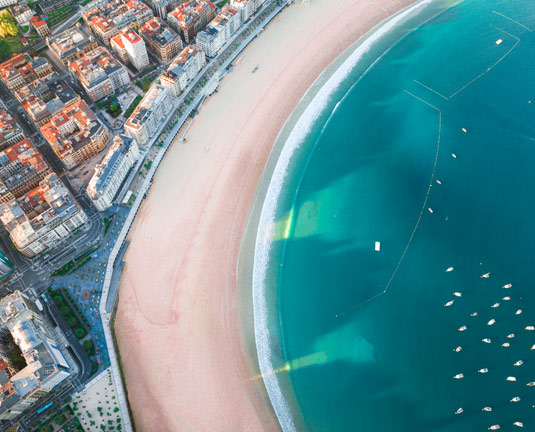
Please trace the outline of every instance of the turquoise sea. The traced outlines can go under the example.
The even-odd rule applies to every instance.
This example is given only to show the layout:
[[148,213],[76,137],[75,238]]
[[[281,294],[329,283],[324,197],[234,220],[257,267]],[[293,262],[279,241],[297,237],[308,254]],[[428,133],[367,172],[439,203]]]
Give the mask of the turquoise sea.
[[289,165],[277,203],[270,239],[269,266],[264,276],[270,304],[266,325],[271,329],[270,353],[259,345],[259,356],[272,356],[270,364],[260,359],[269,393],[280,419],[287,407],[294,419],[282,422],[285,429],[327,432],[445,431],[484,431],[496,424],[503,430],[515,430],[514,422],[522,422],[525,430],[535,431],[535,387],[525,385],[535,379],[535,332],[524,328],[535,324],[535,4],[534,0],[467,0],[431,2],[390,32],[369,50],[330,96]]

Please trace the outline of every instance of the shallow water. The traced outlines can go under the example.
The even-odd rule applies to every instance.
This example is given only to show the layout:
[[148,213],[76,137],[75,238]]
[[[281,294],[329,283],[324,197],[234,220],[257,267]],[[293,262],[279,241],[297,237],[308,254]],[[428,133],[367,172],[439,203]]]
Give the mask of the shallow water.
[[[512,430],[514,421],[523,421],[525,430],[535,430],[535,388],[525,384],[534,380],[535,334],[523,328],[535,324],[532,246],[535,242],[531,219],[534,209],[535,170],[535,24],[535,6],[531,0],[467,0],[453,6],[415,30],[390,49],[364,76],[357,67],[324,112],[335,111],[326,124],[324,115],[306,140],[310,158],[285,181],[284,196],[293,200],[293,207],[278,209],[278,222],[288,226],[276,240],[282,252],[277,290],[284,356],[289,364],[287,372],[298,407],[309,431],[478,431],[499,423],[504,430]],[[381,252],[374,251],[374,242],[381,242]],[[512,366],[520,358],[525,362],[521,367]],[[523,399],[517,403],[509,402],[515,395]],[[516,376],[517,382],[505,381],[508,376]],[[456,300],[451,307],[443,307],[449,300]],[[487,375],[476,372],[488,367]],[[469,328],[463,332],[456,330],[464,325]],[[490,405],[493,412],[480,411]],[[461,372],[464,379],[452,379]],[[512,282],[511,290],[501,287]],[[495,325],[485,325],[493,317]],[[454,415],[461,406],[465,412]],[[479,277],[490,271],[490,278]]]

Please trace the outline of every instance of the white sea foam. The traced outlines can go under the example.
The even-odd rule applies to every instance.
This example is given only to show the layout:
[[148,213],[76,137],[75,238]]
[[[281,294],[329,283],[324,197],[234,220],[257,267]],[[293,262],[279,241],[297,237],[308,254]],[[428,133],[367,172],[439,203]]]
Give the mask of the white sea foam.
[[315,96],[296,123],[287,140],[280,154],[271,178],[261,212],[255,246],[255,251],[253,269],[253,299],[255,339],[260,369],[271,402],[283,432],[294,432],[296,428],[291,410],[283,395],[277,375],[273,373],[272,344],[268,323],[268,312],[266,296],[266,279],[274,227],[276,207],[291,158],[309,133],[314,122],[320,115],[328,103],[332,95],[366,52],[385,35],[407,18],[433,0],[422,0],[394,16],[385,22],[355,49],[355,50],[333,74]]

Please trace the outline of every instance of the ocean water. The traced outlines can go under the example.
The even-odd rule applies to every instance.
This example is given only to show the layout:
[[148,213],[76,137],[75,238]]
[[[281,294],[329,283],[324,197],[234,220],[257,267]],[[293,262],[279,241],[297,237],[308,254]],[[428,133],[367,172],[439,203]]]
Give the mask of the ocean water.
[[[524,328],[535,324],[535,228],[532,220],[535,210],[535,4],[532,0],[467,0],[432,3],[402,30],[365,55],[329,99],[301,145],[302,153],[283,180],[270,237],[270,267],[265,276],[266,290],[271,292],[270,329],[277,338],[278,361],[260,362],[272,402],[280,418],[292,409],[294,418],[281,421],[284,429],[328,432],[357,431],[483,431],[498,423],[502,430],[515,430],[514,422],[522,422],[525,430],[535,430],[535,387],[525,386],[535,379],[535,332]],[[267,355],[264,347],[258,345],[259,357]],[[374,251],[375,242],[380,242],[380,251]]]

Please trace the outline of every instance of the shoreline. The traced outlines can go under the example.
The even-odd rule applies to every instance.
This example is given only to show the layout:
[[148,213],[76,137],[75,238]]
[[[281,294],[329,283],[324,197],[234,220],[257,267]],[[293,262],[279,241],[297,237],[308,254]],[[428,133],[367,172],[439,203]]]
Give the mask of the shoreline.
[[[250,355],[251,345],[246,328],[240,328],[239,321],[246,322],[248,315],[236,294],[237,259],[253,196],[274,142],[284,124],[318,76],[343,52],[376,25],[412,1],[391,1],[376,10],[373,0],[354,6],[350,0],[343,0],[348,9],[343,12],[329,10],[330,22],[356,26],[351,33],[341,24],[336,35],[347,36],[335,46],[329,46],[336,39],[333,34],[321,41],[317,33],[317,14],[328,8],[327,0],[317,0],[315,5],[294,5],[286,10],[246,50],[232,73],[223,80],[218,95],[207,100],[188,131],[188,144],[174,143],[156,175],[164,178],[159,183],[156,178],[132,230],[120,291],[116,331],[125,369],[126,381],[136,422],[142,430],[279,430],[270,406],[266,406],[263,383],[252,385],[251,376],[257,375],[258,366]],[[277,41],[285,38],[290,53],[278,53]],[[252,78],[249,70],[257,61],[266,62]],[[304,51],[308,56],[300,63],[293,60]],[[236,114],[230,119],[221,114],[221,109]],[[171,228],[160,223],[166,219],[175,221]],[[318,44],[326,54],[319,56]],[[358,26],[353,21],[362,18]]]

